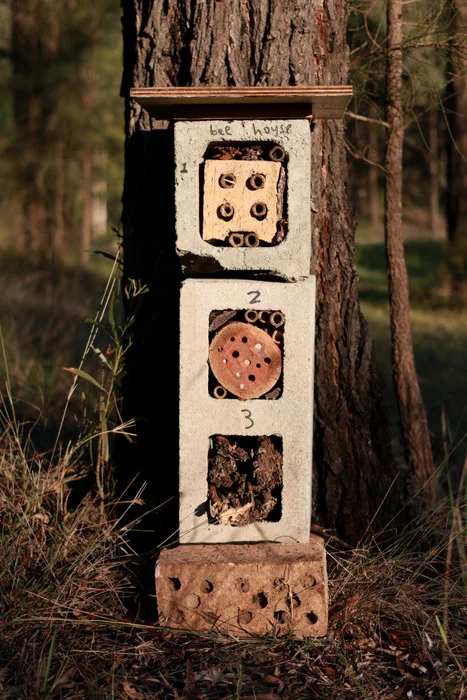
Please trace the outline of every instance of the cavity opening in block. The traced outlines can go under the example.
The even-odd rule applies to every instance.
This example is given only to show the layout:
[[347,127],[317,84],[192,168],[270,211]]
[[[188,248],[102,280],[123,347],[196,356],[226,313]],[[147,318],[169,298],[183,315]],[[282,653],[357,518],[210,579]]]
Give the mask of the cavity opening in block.
[[263,521],[277,522],[281,520],[283,475],[283,456],[282,437],[278,435],[246,436],[212,435],[210,439],[210,445],[208,455],[208,518],[211,523],[237,527]]
[[233,142],[211,143],[206,151],[201,169],[201,236],[206,242],[217,246],[255,248],[259,246],[276,246],[283,241],[287,233],[287,207],[286,188],[288,155],[280,144],[272,142]]
[[283,355],[285,324],[285,314],[279,310],[264,310],[248,309],[236,310],[212,310],[209,319],[209,352],[208,361],[209,367],[208,384],[209,394],[216,399],[238,399],[242,400],[259,399],[277,400],[282,395],[283,383]]

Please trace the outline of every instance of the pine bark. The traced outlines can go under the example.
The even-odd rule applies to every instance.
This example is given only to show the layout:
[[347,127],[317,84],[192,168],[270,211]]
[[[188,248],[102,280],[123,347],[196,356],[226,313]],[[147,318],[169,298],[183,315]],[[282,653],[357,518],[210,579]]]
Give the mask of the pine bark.
[[388,269],[393,375],[400,414],[405,456],[409,470],[415,477],[429,502],[436,501],[436,480],[426,413],[418,382],[415,366],[410,320],[409,288],[402,232],[402,204],[404,127],[402,101],[403,58],[402,51],[402,14],[403,0],[388,0],[387,11],[388,33],[387,83],[386,90],[386,121],[388,125],[385,164],[385,239]]
[[[126,459],[141,466],[141,474],[149,481],[148,498],[158,503],[177,497],[177,455],[178,299],[180,271],[175,252],[171,131],[165,123],[157,122],[127,97],[131,86],[201,85],[254,85],[343,84],[347,83],[346,5],[338,0],[220,0],[164,1],[123,0],[124,66],[122,93],[126,98],[126,164],[123,219],[126,279],[135,278],[147,284],[150,291],[134,306],[128,305],[128,313],[136,312],[133,343],[129,357],[126,393],[126,414],[145,417],[139,424],[141,440]],[[311,203],[313,214],[313,271],[317,276],[314,460],[314,520],[352,543],[365,532],[396,473],[390,452],[380,384],[365,320],[359,310],[355,261],[354,223],[348,208],[343,124],[341,120],[316,122],[313,129]],[[396,489],[385,502],[373,524],[377,526],[401,503]],[[171,514],[161,508],[158,528],[176,531],[176,512]]]

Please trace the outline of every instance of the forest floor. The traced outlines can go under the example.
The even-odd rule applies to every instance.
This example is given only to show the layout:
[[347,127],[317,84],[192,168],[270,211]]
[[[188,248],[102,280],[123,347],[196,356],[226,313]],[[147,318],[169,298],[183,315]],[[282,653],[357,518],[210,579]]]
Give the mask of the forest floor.
[[[90,480],[78,435],[93,429],[94,419],[88,382],[73,395],[62,431],[62,448],[50,459],[71,377],[62,367],[77,366],[91,326],[85,319],[94,317],[107,278],[103,267],[84,273],[73,270],[48,270],[3,255],[0,271],[0,320],[5,357],[0,360],[1,399],[0,406],[0,555],[0,698],[255,698],[269,700],[280,698],[381,698],[467,698],[467,679],[465,510],[462,489],[455,490],[465,457],[461,442],[467,431],[467,321],[465,310],[450,307],[446,298],[446,255],[442,240],[410,240],[406,246],[412,297],[412,320],[417,367],[427,408],[443,497],[438,506],[387,545],[365,540],[353,551],[343,551],[331,540],[328,545],[330,584],[330,633],[326,639],[301,641],[275,637],[241,640],[205,634],[180,634],[162,630],[149,619],[129,613],[128,601],[135,601],[134,572],[139,559],[128,543],[128,531],[118,519],[112,502],[103,510],[96,494],[75,487]],[[377,358],[387,384],[386,399],[397,435],[396,409],[390,378],[390,353],[384,251],[382,243],[365,238],[358,243],[361,306],[376,344]],[[85,368],[94,376],[100,366],[96,355]],[[8,379],[12,400],[4,391]]]

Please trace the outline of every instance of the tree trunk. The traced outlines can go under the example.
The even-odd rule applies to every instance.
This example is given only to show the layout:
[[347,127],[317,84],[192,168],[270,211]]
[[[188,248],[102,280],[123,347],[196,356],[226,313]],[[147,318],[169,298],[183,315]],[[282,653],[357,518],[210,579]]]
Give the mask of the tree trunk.
[[426,414],[416,374],[410,323],[410,311],[408,277],[406,265],[402,232],[402,166],[404,131],[402,104],[402,72],[403,68],[402,45],[402,0],[388,0],[387,10],[388,36],[386,119],[388,130],[385,164],[385,237],[388,271],[391,329],[393,375],[400,414],[405,456],[410,471],[415,477],[429,502],[436,501],[436,481]]
[[[378,165],[379,161],[378,140],[378,133],[379,125],[374,121],[370,121],[368,125],[369,129],[369,159],[372,163],[368,169],[368,179],[370,224],[374,232],[379,226],[380,221],[379,212],[379,208]],[[375,120],[378,119],[378,111],[373,101],[370,106],[370,117]]]
[[41,72],[44,59],[43,48],[41,41],[40,1],[36,0],[12,0],[12,41],[14,101],[14,113],[19,148],[27,153],[27,157],[22,153],[18,154],[17,174],[19,197],[23,211],[22,219],[25,227],[24,236],[27,250],[44,259],[50,256],[50,229],[47,214],[47,191],[45,180],[47,145],[45,129],[50,101]]
[[451,283],[451,295],[454,301],[461,299],[465,293],[467,270],[467,128],[466,120],[467,108],[467,60],[466,56],[467,14],[467,5],[461,0],[453,0],[451,25],[453,33],[453,45],[450,52],[447,68],[448,87],[447,91],[446,108],[449,128],[447,135],[447,170],[446,213],[449,247],[449,260]]
[[82,266],[87,266],[89,262],[91,243],[91,225],[92,203],[92,155],[89,143],[85,143],[82,154],[82,180],[83,202],[83,212],[81,226],[81,247],[80,258]]
[[438,136],[438,110],[436,100],[432,96],[431,107],[429,113],[429,151],[428,155],[429,161],[430,183],[430,226],[433,237],[438,236],[440,225],[439,198],[440,187],[439,186],[439,159]]
[[[158,504],[177,497],[178,351],[178,293],[180,271],[175,252],[171,131],[165,123],[157,122],[127,97],[131,86],[201,85],[254,85],[343,84],[347,83],[346,5],[338,0],[221,0],[194,0],[188,4],[179,0],[146,3],[141,0],[123,0],[124,68],[122,91],[126,98],[126,166],[123,205],[125,275],[148,284],[149,293],[135,299],[139,306],[128,305],[128,314],[136,310],[133,341],[127,367],[126,414],[144,417],[139,426],[141,438],[126,460],[139,468],[149,482],[148,499]],[[317,300],[314,455],[314,520],[353,543],[366,531],[396,473],[389,448],[379,377],[375,367],[372,343],[358,305],[354,231],[347,198],[343,121],[339,121],[316,122],[313,129],[311,202],[314,213],[312,268],[317,277]],[[384,503],[374,524],[379,524],[401,503],[396,489]],[[160,521],[155,527],[176,532],[176,510],[171,521],[167,507],[159,509]]]
[[65,231],[64,212],[65,190],[65,174],[64,151],[64,143],[61,139],[56,145],[55,167],[56,173],[55,198],[55,225],[53,247],[54,255],[57,261],[63,261],[65,257]]
[[[93,156],[91,144],[88,137],[84,139],[82,154],[82,182],[83,204],[83,212],[81,224],[81,232],[80,261],[83,266],[89,266],[90,252],[92,241],[92,216],[93,194]],[[84,63],[82,67],[83,105],[83,122],[86,134],[90,133],[89,125],[92,118],[92,112],[94,105],[95,56],[95,26],[92,32],[92,37],[89,50],[89,62]]]

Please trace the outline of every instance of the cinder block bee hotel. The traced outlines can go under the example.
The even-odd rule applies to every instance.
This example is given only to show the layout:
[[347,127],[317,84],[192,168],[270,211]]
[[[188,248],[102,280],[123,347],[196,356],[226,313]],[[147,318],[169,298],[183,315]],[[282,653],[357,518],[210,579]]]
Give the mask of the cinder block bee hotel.
[[311,118],[341,118],[352,92],[348,86],[324,87],[252,88],[144,88],[132,90],[132,96],[156,118],[174,120],[176,245],[186,277],[180,296],[180,502],[179,546],[161,552],[156,567],[156,592],[160,623],[170,628],[218,632],[235,636],[292,634],[300,638],[327,634],[327,584],[325,551],[321,538],[310,538],[313,417],[313,370],[315,279],[310,273],[311,237]]

